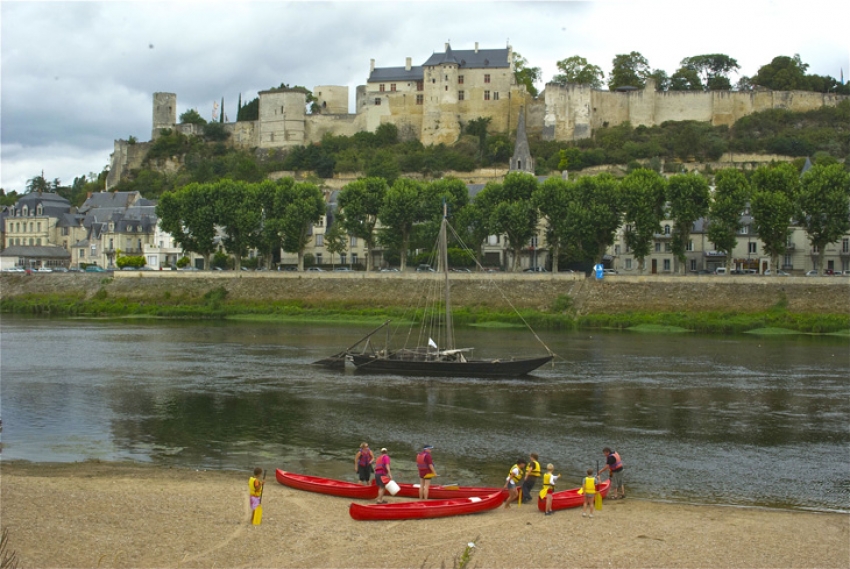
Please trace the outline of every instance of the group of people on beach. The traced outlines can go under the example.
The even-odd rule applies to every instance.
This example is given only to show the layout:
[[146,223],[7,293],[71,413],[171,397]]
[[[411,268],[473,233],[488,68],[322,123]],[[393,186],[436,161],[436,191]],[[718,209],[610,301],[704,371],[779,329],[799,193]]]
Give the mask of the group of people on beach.
[[[510,492],[504,504],[507,509],[514,502],[531,502],[533,489],[542,476],[542,487],[538,495],[546,502],[545,515],[551,515],[554,487],[560,475],[554,473],[554,464],[547,464],[545,473],[541,473],[538,453],[530,453],[528,460],[521,458],[510,468],[504,487]],[[612,496],[607,499],[625,499],[623,476],[623,464],[619,454],[606,446],[602,452],[606,459],[605,466],[594,474],[594,469],[588,469],[582,482],[580,491],[584,496],[583,516],[593,517],[593,508],[599,477],[606,471],[610,479]],[[381,448],[379,457],[375,457],[367,442],[362,442],[354,458],[354,469],[358,476],[360,484],[369,486],[373,472],[378,489],[377,504],[385,503],[384,497],[387,484],[392,480],[391,463],[387,448]],[[428,499],[431,480],[437,476],[432,455],[433,445],[425,445],[415,458],[419,475],[419,498],[423,500]]]

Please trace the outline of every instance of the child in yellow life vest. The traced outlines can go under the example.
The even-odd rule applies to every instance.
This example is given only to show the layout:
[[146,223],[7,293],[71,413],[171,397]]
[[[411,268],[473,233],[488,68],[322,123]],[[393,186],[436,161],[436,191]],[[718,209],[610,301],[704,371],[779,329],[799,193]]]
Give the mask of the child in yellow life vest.
[[583,479],[581,491],[583,491],[584,499],[582,517],[588,516],[588,510],[589,512],[589,517],[593,518],[593,512],[595,495],[597,491],[597,484],[593,469],[587,469],[587,476]]
[[254,475],[249,478],[249,495],[251,514],[250,520],[253,521],[254,519],[255,512],[260,503],[264,481],[259,478],[263,473],[263,469],[257,466],[254,470]]
[[555,484],[560,475],[554,475],[554,466],[550,462],[547,466],[547,471],[543,476],[543,486],[539,494],[540,499],[545,499],[546,504],[545,509],[545,515],[552,515],[552,505],[554,489]]

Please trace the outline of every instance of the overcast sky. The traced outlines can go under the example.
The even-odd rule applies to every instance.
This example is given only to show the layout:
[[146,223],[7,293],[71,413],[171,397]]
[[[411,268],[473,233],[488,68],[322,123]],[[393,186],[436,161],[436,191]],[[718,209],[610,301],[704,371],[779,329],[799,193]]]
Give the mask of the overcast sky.
[[355,86],[365,84],[372,57],[378,67],[403,66],[407,56],[419,65],[450,41],[454,49],[499,48],[509,43],[534,66],[542,68],[544,83],[557,72],[556,61],[579,54],[608,74],[614,55],[639,51],[653,68],[673,74],[684,57],[719,52],[738,59],[741,75],[752,76],[775,56],[799,54],[813,74],[850,77],[850,2],[818,0],[627,0],[529,2],[284,2],[270,1],[210,2],[174,0],[170,2],[24,2],[0,1],[0,141],[2,145],[2,189],[24,192],[27,180],[41,174],[69,185],[75,177],[99,172],[108,166],[114,139],[150,140],[153,92],[176,92],[179,114],[192,107],[210,120],[214,103],[224,98],[227,118],[234,121],[239,93],[244,103],[283,82],[293,85],[348,85],[353,100]]

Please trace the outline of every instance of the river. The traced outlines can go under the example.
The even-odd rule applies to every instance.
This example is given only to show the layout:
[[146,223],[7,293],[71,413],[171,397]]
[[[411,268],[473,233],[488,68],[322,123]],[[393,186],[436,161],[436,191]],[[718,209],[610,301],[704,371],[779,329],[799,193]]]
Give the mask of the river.
[[[584,471],[603,463],[602,447],[609,446],[620,452],[626,467],[626,489],[631,496],[669,501],[850,512],[850,355],[847,338],[798,336],[769,337],[644,334],[594,331],[538,333],[560,359],[523,379],[458,379],[386,376],[328,370],[310,363],[347,347],[372,328],[368,326],[138,320],[44,319],[4,315],[0,332],[0,400],[3,459],[51,462],[126,460],[197,469],[250,469],[261,466],[354,480],[353,456],[361,441],[389,449],[399,480],[416,480],[414,458],[419,446],[431,444],[441,483],[500,486],[515,459],[537,451],[543,466],[550,461],[563,476],[562,488],[576,486]],[[527,331],[458,329],[457,345],[475,345],[477,357],[545,354]]]

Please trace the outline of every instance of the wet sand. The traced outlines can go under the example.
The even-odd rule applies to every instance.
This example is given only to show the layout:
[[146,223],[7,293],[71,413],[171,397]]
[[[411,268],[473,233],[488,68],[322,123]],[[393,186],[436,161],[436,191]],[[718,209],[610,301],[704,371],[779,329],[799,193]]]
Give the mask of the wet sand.
[[361,567],[452,567],[471,541],[476,541],[468,567],[495,568],[530,567],[686,567],[805,568],[850,566],[850,515],[743,508],[670,504],[634,499],[607,501],[593,519],[582,518],[579,510],[562,510],[547,518],[530,505],[475,515],[429,520],[386,522],[357,522],[348,515],[349,500],[284,488],[268,473],[262,526],[250,526],[246,484],[250,473],[182,470],[131,464],[93,462],[51,465],[7,462],[0,465],[0,525],[9,531],[9,545],[24,568],[100,568]]

